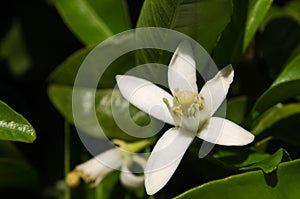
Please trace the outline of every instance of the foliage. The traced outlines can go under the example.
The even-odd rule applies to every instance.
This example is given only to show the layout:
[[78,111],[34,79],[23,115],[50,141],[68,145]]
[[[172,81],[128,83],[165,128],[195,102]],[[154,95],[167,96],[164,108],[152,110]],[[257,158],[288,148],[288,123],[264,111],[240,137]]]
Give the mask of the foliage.
[[[128,199],[141,198],[242,198],[299,198],[300,139],[298,127],[300,113],[300,0],[283,1],[279,0],[147,0],[142,1],[120,0],[61,0],[19,1],[15,0],[0,2],[0,14],[3,19],[0,24],[0,92],[0,195],[10,194],[12,198],[26,196],[33,198],[90,198],[124,198]],[[112,93],[116,83],[114,76],[128,71],[140,63],[157,62],[164,64],[169,62],[167,53],[150,49],[127,53],[114,62],[104,74],[97,88],[94,101],[86,99],[93,94],[93,89],[83,86],[76,88],[80,93],[80,100],[75,106],[83,110],[82,120],[78,123],[74,122],[72,96],[74,81],[82,63],[95,46],[116,34],[137,27],[161,27],[178,31],[191,37],[203,46],[220,68],[233,63],[235,74],[233,83],[227,97],[227,118],[249,130],[256,136],[254,142],[249,145],[240,147],[227,147],[215,146],[208,156],[202,159],[197,157],[201,141],[195,139],[175,174],[166,186],[154,196],[148,196],[143,188],[131,190],[121,185],[118,171],[111,173],[96,187],[92,188],[87,184],[81,183],[77,188],[70,188],[64,182],[65,175],[77,165],[91,157],[77,133],[77,127],[87,136],[93,138],[103,138],[87,116],[95,109],[97,119],[107,138],[129,141],[137,141],[135,137],[126,134],[117,124],[112,115],[112,106],[116,106],[118,115],[124,115],[123,122],[133,119],[136,124],[144,126],[154,121],[152,128],[155,132],[157,123],[145,113],[132,106],[128,117],[124,108],[127,101],[118,93]],[[143,150],[151,151],[152,145]],[[162,134],[156,134],[154,141]]]

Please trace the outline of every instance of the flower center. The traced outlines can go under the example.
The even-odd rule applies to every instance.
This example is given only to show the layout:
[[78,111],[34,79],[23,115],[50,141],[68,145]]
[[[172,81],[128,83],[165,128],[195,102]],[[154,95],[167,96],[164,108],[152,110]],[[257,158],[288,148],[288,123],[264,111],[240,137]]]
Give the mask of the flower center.
[[193,126],[192,129],[197,130],[199,126],[200,118],[200,111],[204,109],[204,107],[203,103],[204,99],[202,95],[189,91],[186,90],[182,91],[175,91],[174,97],[173,100],[173,106],[170,105],[169,101],[165,98],[163,99],[169,110],[177,126],[179,126],[190,129],[189,125]]
[[185,116],[190,117],[195,116],[196,113],[204,108],[202,101],[203,101],[203,96],[200,95],[196,93],[189,91],[177,91],[173,99],[173,105],[172,110],[176,115],[181,116]]

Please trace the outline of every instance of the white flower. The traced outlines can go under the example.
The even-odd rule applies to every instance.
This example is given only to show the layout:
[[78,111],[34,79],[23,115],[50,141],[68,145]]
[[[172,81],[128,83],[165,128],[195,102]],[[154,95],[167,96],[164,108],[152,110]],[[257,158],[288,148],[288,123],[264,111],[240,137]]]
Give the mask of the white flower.
[[[169,180],[178,166],[185,152],[193,140],[196,136],[208,142],[221,145],[245,145],[250,143],[254,140],[254,136],[246,130],[232,122],[223,118],[213,116],[226,97],[230,85],[233,80],[234,71],[231,65],[224,68],[216,74],[214,78],[206,82],[199,93],[196,82],[196,64],[193,55],[193,51],[188,41],[183,41],[179,45],[174,54],[169,65],[168,74],[168,82],[172,95],[159,87],[148,81],[140,78],[125,75],[121,76],[117,75],[117,84],[123,96],[132,104],[156,118],[160,120],[175,126],[164,133],[155,146],[147,162],[145,170],[145,185],[147,193],[150,195],[154,194],[162,188]],[[159,111],[156,107],[160,107]]]
[[85,162],[76,166],[74,170],[69,173],[66,177],[66,182],[69,186],[74,187],[78,185],[81,177],[85,182],[92,183],[92,187],[98,185],[104,178],[106,176],[116,168],[120,168],[121,172],[120,179],[122,184],[128,188],[138,188],[143,186],[144,180],[144,176],[140,175],[139,176],[132,173],[129,167],[135,162],[143,168],[145,167],[146,161],[145,159],[137,155],[134,155],[122,150],[117,148],[113,148],[104,152]]

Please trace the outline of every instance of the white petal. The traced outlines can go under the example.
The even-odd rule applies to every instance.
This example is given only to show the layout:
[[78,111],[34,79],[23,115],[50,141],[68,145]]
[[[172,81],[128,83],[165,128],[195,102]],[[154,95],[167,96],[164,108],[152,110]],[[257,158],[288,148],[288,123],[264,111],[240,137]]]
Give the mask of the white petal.
[[227,94],[231,83],[232,83],[233,79],[234,73],[233,69],[231,65],[228,65],[218,72],[213,79],[210,80],[205,83],[200,92],[200,94],[204,97],[204,101],[203,103],[205,111],[208,111],[209,116],[213,115],[222,103],[226,97]]
[[95,181],[94,185],[95,184],[98,184],[105,176],[113,170],[120,167],[122,162],[122,160],[119,151],[116,150],[118,149],[110,149],[81,164],[77,166],[76,167],[75,169],[83,172],[86,181]]
[[181,116],[181,120],[179,126],[190,131],[195,133],[196,134],[198,130],[199,126],[199,115],[202,113],[198,114],[197,112],[196,116],[192,117],[185,116]]
[[193,56],[193,52],[192,48],[190,44],[187,40],[183,40],[179,45],[174,53],[174,54],[170,62],[168,72],[168,81],[169,87],[173,94],[174,96],[175,92],[175,89],[192,91],[193,92],[198,93],[198,90],[196,82],[196,74],[195,61]]
[[143,111],[156,118],[167,123],[174,125],[174,121],[170,114],[166,105],[163,101],[163,97],[164,98],[168,99],[169,103],[173,101],[173,97],[168,93],[162,89],[155,85],[153,83],[143,79],[131,76],[123,75],[117,75],[116,80],[121,93],[122,93],[123,97],[127,99],[131,103]]
[[208,122],[206,126],[205,125],[198,134],[197,136],[202,139],[208,142],[220,145],[233,146],[233,145],[238,146],[246,145],[250,143],[254,140],[254,135],[238,125],[226,119],[217,117],[212,117]]
[[131,157],[126,160],[122,165],[122,169],[120,179],[122,184],[128,188],[133,189],[139,188],[143,186],[144,184],[144,176],[142,175],[136,175],[132,173],[129,168],[133,162],[135,162],[140,166],[143,168],[144,168],[146,164],[146,160],[140,156],[134,155],[131,159]]
[[153,195],[158,191],[165,186],[175,171],[179,164],[184,154],[189,146],[193,140],[196,135],[192,133],[180,128],[173,128],[165,132],[163,136],[159,140],[156,144],[147,162],[145,170],[145,184],[146,190],[149,195]]

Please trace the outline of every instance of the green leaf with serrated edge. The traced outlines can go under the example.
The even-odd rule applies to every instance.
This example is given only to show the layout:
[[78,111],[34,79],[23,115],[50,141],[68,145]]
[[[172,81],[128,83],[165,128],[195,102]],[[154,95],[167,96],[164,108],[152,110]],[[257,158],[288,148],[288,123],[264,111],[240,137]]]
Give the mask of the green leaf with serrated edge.
[[274,153],[274,154],[259,162],[253,164],[253,165],[245,167],[240,168],[240,170],[247,170],[260,169],[264,170],[262,171],[267,174],[273,172],[278,166],[282,161],[290,160],[290,156],[289,156],[288,152],[283,149],[279,149],[279,150]]
[[[77,88],[78,99],[83,99],[81,100],[77,100],[79,104],[74,104],[73,106],[82,114],[78,116],[76,126],[80,129],[87,133],[96,137],[103,137],[103,134],[99,130],[99,124],[104,131],[105,135],[110,138],[116,138],[130,141],[138,139],[127,134],[119,128],[118,124],[122,123],[123,125],[129,121],[134,120],[137,125],[143,126],[148,124],[150,120],[148,115],[132,106],[130,106],[130,115],[128,115],[128,109],[127,107],[128,101],[124,99],[118,91],[114,92],[112,98],[112,89],[97,89],[95,96],[95,106],[93,103],[92,96],[95,89],[81,88]],[[72,105],[72,96],[73,89],[72,87],[57,85],[51,85],[48,89],[48,95],[52,102],[65,119],[74,125]],[[155,127],[150,127],[139,133],[139,135],[145,135],[148,133],[152,133]],[[92,119],[88,119],[91,117],[94,110],[96,110],[97,119],[100,122],[95,124]],[[120,123],[115,122],[115,116],[123,116],[117,118]],[[112,114],[112,105],[114,108],[114,114]]]
[[268,90],[263,93],[258,99],[252,110],[252,114],[254,118],[270,107],[275,104],[291,98],[296,96],[300,94],[300,55],[299,55],[289,63],[280,74],[273,83]]
[[100,1],[94,0],[54,0],[54,4],[60,14],[65,22],[77,37],[84,43],[88,45],[92,45],[97,44],[111,36],[115,34],[125,30],[130,29],[130,25],[128,12],[126,2],[127,1],[121,0]]
[[253,127],[251,132],[256,135],[260,134],[262,132],[266,129],[270,128],[272,125],[281,120],[287,118],[292,115],[296,114],[300,114],[300,103],[292,103],[284,105],[280,103],[279,103],[265,112],[255,121],[254,122]]
[[38,176],[34,169],[32,167],[25,162],[9,158],[0,158],[0,190],[3,189],[9,189],[7,188],[14,189],[33,190],[37,188],[39,182],[38,181]]
[[189,190],[174,198],[179,199],[204,198],[219,198],[242,199],[265,198],[263,199],[286,198],[299,198],[300,196],[299,185],[300,187],[300,174],[299,170],[300,166],[300,160],[291,161],[279,164],[278,168],[276,169],[276,173],[264,174],[263,171],[253,171],[247,172],[240,174],[234,175],[223,179],[211,181],[209,182]]
[[1,101],[0,102],[0,140],[20,141],[23,142],[33,142],[36,138],[36,134],[35,130],[29,122],[21,115],[15,111],[5,103]]
[[230,20],[230,17],[232,13],[232,0],[163,0],[159,1],[153,0],[146,0],[144,3],[138,20],[137,27],[160,27],[175,30],[183,33],[193,38],[197,41],[209,52],[211,52],[215,45],[220,35]]
[[245,51],[253,37],[258,29],[264,18],[269,9],[272,4],[273,0],[249,0],[248,11],[247,19],[246,24],[244,39],[243,46],[243,51]]

